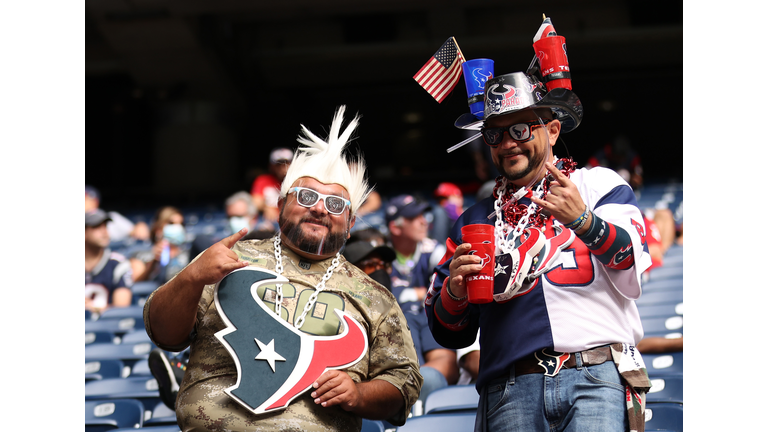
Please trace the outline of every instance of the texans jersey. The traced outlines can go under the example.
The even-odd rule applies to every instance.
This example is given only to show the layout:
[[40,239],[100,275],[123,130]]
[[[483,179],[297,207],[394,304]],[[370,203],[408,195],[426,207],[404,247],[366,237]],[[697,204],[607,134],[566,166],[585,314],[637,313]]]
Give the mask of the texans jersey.
[[437,243],[434,239],[426,238],[418,243],[415,254],[405,262],[400,262],[396,260],[392,262],[392,271],[390,275],[392,282],[392,291],[404,312],[423,313],[423,304],[414,288],[420,287],[425,288],[429,286],[434,267],[438,264],[445,251],[445,246]]
[[[563,249],[547,271],[537,278],[535,284],[507,301],[468,305],[456,325],[447,325],[448,318],[460,318],[446,316],[440,300],[443,283],[449,275],[449,265],[457,245],[462,244],[461,227],[470,224],[495,224],[495,217],[488,219],[488,215],[494,214],[494,198],[490,197],[478,202],[460,217],[451,232],[444,261],[439,265],[425,302],[430,329],[439,343],[447,347],[460,348],[472,345],[480,328],[481,363],[477,385],[478,390],[494,378],[505,376],[515,362],[545,348],[560,352],[576,352],[616,342],[636,344],[644,335],[635,301],[641,294],[640,275],[650,264],[645,237],[643,219],[631,187],[613,171],[605,168],[581,169],[572,172],[569,179],[576,184],[583,201],[595,216],[627,232],[631,240],[633,265],[623,269],[610,268],[599,261],[577,236],[567,248]],[[549,240],[556,234],[550,218],[544,233]],[[527,204],[531,201],[524,198],[519,202]]]

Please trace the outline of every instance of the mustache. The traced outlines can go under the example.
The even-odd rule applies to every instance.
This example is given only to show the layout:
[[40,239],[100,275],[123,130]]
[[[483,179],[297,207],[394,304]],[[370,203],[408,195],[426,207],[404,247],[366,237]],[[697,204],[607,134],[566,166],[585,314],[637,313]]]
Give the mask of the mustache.
[[305,223],[310,223],[324,226],[329,229],[331,228],[331,220],[327,217],[323,218],[319,218],[309,215],[304,217],[299,221],[299,225]]
[[527,153],[525,150],[519,149],[512,149],[512,150],[505,152],[500,152],[498,156],[503,157],[515,155],[519,155]]

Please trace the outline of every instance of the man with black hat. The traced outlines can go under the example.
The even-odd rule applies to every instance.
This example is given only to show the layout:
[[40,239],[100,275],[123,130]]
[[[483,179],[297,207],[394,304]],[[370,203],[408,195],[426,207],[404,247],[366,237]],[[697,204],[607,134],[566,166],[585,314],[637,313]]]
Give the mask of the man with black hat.
[[111,252],[109,248],[110,238],[107,229],[107,222],[112,221],[108,214],[100,209],[85,213],[85,309],[100,312],[109,307],[121,307],[130,306],[132,299],[132,293],[130,288],[133,283],[130,262],[120,254]]
[[[634,347],[644,334],[634,301],[641,295],[640,276],[650,263],[645,240],[643,219],[631,188],[618,174],[605,168],[577,169],[574,160],[555,156],[552,149],[561,133],[573,131],[583,119],[582,105],[575,93],[565,87],[548,90],[535,76],[516,71],[486,81],[484,119],[466,113],[455,122],[459,128],[480,130],[500,174],[492,194],[467,210],[458,219],[447,241],[447,260],[438,266],[425,302],[430,327],[438,343],[458,349],[470,345],[480,329],[480,368],[476,386],[480,394],[476,431],[533,430],[614,431],[643,429],[644,393],[650,385],[641,357]],[[482,304],[469,304],[467,294],[467,277],[481,270],[481,257],[470,254],[471,244],[462,241],[462,226],[491,225],[496,247],[493,302]]]

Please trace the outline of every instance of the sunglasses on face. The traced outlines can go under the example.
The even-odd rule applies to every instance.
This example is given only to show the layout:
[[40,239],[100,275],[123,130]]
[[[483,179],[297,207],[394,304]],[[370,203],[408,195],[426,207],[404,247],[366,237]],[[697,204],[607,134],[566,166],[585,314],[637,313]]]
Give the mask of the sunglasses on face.
[[311,208],[321,199],[323,200],[325,208],[330,214],[337,215],[342,214],[346,207],[351,206],[351,201],[339,196],[322,194],[312,189],[301,187],[293,187],[287,192],[290,194],[296,192],[297,203],[304,207]]
[[[504,131],[508,133],[511,139],[517,143],[524,143],[529,141],[533,138],[532,129],[544,125],[537,121],[532,121],[530,122],[523,122],[501,127],[491,128],[484,127],[480,130],[485,143],[490,146],[498,146],[503,140]],[[543,120],[545,125],[553,120]]]

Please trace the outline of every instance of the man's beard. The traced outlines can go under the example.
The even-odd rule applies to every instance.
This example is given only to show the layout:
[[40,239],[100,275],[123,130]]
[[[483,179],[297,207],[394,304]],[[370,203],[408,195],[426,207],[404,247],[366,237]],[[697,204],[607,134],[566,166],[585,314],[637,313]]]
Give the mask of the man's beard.
[[[280,214],[280,229],[290,243],[302,251],[308,253],[318,255],[326,255],[340,251],[346,241],[346,232],[335,232],[331,231],[332,225],[328,219],[322,220],[308,215],[302,218],[297,224],[287,220]],[[323,237],[318,239],[306,236],[301,226],[304,222],[310,222],[323,225],[328,228],[328,233]]]
[[538,169],[543,162],[544,155],[540,153],[536,153],[531,156],[530,150],[522,153],[526,158],[528,162],[526,167],[519,171],[515,172],[508,172],[502,165],[501,159],[503,155],[499,155],[499,161],[496,165],[497,170],[510,181],[514,181],[525,177],[531,173],[534,169]]

